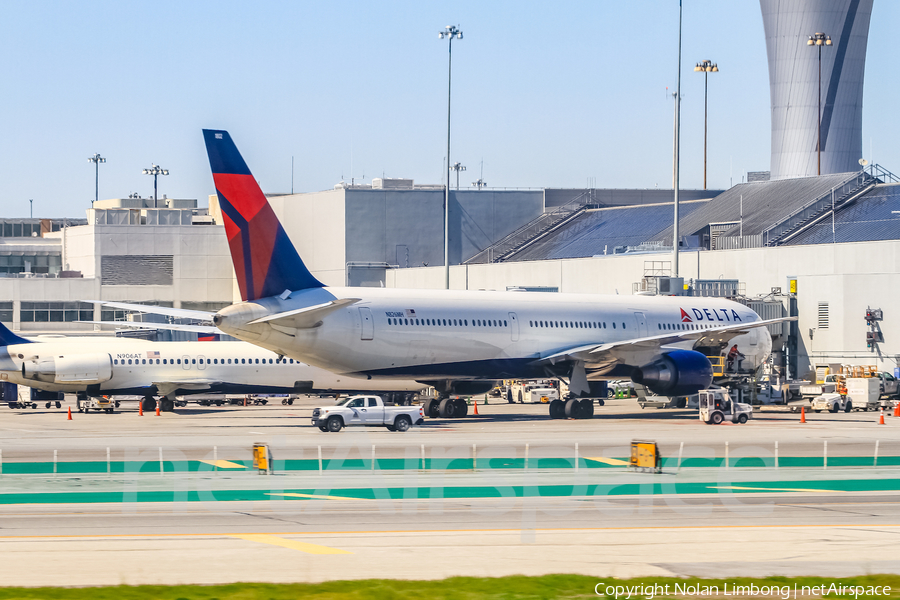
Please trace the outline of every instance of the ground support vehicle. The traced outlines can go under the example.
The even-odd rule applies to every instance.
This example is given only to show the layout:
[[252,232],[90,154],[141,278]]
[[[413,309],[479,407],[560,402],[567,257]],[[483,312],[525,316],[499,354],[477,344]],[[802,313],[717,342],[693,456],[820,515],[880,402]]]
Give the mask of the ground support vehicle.
[[424,421],[424,408],[420,406],[385,406],[380,396],[351,396],[340,401],[335,406],[313,408],[312,423],[324,432],[337,432],[346,426],[360,425],[365,426],[382,426],[391,431],[399,431],[404,432],[414,425],[421,425]]
[[880,407],[881,388],[882,380],[877,377],[863,377],[861,378],[848,378],[846,381],[846,395],[848,400],[852,402],[853,408],[864,411],[875,410]]
[[711,389],[699,392],[699,410],[700,420],[708,424],[720,424],[727,420],[734,423],[745,424],[752,416],[752,405],[734,402],[726,390],[722,389]]
[[508,388],[507,397],[508,402],[512,403],[516,401],[519,403],[548,403],[559,398],[559,392],[553,384],[541,380],[537,381],[516,381]]
[[831,413],[844,412],[851,412],[853,409],[852,399],[847,396],[834,392],[823,394],[812,400],[811,409],[816,413],[826,410]]
[[91,410],[101,411],[108,413],[113,413],[115,408],[118,407],[118,402],[111,397],[107,396],[100,396],[98,397],[90,396],[80,393],[77,394],[76,405],[78,412],[82,412],[86,414]]

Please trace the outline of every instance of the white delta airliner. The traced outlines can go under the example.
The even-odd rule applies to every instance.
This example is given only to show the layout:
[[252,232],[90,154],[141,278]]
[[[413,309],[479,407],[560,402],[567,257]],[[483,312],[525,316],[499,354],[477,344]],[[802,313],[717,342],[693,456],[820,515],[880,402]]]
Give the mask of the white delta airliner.
[[50,392],[76,393],[79,398],[104,395],[141,395],[145,411],[156,408],[156,396],[161,396],[160,409],[173,411],[175,395],[230,393],[284,394],[331,393],[366,391],[411,393],[424,387],[414,381],[367,380],[340,375],[286,358],[252,344],[229,341],[179,342],[157,342],[127,338],[43,335],[32,338],[19,337],[0,323],[0,380]]
[[426,402],[426,415],[449,417],[466,415],[466,403],[452,396],[486,392],[497,379],[559,378],[568,383],[570,398],[549,403],[551,418],[592,416],[593,400],[605,386],[605,380],[629,378],[656,393],[669,396],[690,395],[711,385],[713,377],[710,360],[695,348],[721,347],[736,336],[748,334],[759,355],[769,354],[772,340],[764,325],[792,319],[763,320],[750,308],[734,301],[711,298],[623,296],[576,294],[329,287],[318,281],[306,268],[226,130],[204,130],[205,141],[243,302],[221,309],[212,320],[222,331],[258,346],[341,374],[377,379],[412,379],[434,387],[441,397]]

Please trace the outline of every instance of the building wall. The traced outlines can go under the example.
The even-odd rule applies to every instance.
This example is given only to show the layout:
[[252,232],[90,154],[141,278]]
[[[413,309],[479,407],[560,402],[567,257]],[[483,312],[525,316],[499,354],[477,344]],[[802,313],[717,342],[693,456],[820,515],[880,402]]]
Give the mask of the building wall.
[[830,35],[834,45],[821,47],[822,143],[821,174],[856,171],[862,154],[862,115],[863,85],[868,32],[873,0],[760,0],[767,47],[771,102],[771,179],[817,175],[817,122],[819,90],[819,64],[817,47],[807,45],[808,35],[820,32]]
[[[234,273],[223,227],[212,225],[179,226],[129,225],[83,225],[52,233],[46,237],[65,237],[65,255],[70,270],[81,271],[83,278],[21,277],[0,279],[6,296],[14,301],[12,328],[25,331],[91,331],[94,325],[81,323],[20,322],[21,302],[71,302],[97,300],[136,302],[159,302],[178,307],[183,302],[229,302],[233,299]],[[145,285],[139,280],[126,285],[103,285],[103,256],[171,256],[172,270],[171,285]],[[95,308],[93,320],[100,320],[100,308]]]
[[[329,285],[346,285],[348,281],[347,263],[373,263],[404,266],[443,265],[443,209],[444,193],[442,189],[377,189],[352,187],[321,192],[272,197],[270,202],[303,260],[317,278]],[[543,204],[542,191],[495,191],[462,190],[450,192],[450,264],[458,264],[541,214]],[[379,270],[377,283],[384,280]]]
[[[680,254],[681,275],[687,279],[699,277],[705,279],[737,279],[744,283],[746,296],[765,295],[778,286],[786,293],[789,277],[797,277],[800,342],[800,374],[819,363],[876,364],[892,372],[900,357],[900,312],[894,308],[900,289],[900,240],[875,242],[694,252],[684,252]],[[642,254],[630,256],[606,256],[578,259],[451,266],[451,288],[456,289],[486,289],[503,290],[510,286],[557,286],[561,292],[613,294],[632,294],[632,283],[640,281],[652,261],[671,261],[671,254]],[[416,268],[387,271],[387,287],[437,289],[443,287],[442,269]],[[885,340],[875,353],[866,348],[866,307],[883,309],[885,319],[880,324]],[[830,323],[827,329],[819,328],[818,306],[821,301],[829,304]]]

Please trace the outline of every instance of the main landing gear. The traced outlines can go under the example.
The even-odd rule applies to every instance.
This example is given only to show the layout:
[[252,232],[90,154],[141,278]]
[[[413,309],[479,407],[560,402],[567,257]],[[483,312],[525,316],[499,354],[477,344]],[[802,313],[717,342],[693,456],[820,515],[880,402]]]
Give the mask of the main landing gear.
[[429,418],[455,418],[468,416],[468,405],[464,399],[458,398],[441,397],[439,398],[429,398],[425,400],[423,407],[425,416]]
[[[185,406],[187,402],[176,402],[176,400],[165,397],[159,399],[159,407],[161,412],[172,412],[176,406]],[[142,405],[142,409],[144,412],[155,411],[157,407],[157,400],[152,396],[146,396],[141,401]]]
[[550,402],[549,408],[549,412],[551,419],[561,419],[565,418],[580,419],[589,419],[593,417],[594,411],[594,400],[591,398],[580,399],[574,398],[569,398],[565,400],[554,400]]

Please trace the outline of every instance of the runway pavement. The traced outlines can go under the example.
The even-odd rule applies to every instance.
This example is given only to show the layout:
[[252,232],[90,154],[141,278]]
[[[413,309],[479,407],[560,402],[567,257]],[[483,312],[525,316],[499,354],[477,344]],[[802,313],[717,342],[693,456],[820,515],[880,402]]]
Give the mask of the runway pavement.
[[[7,585],[101,585],[125,583],[222,583],[238,581],[292,582],[381,577],[434,579],[455,575],[578,573],[597,576],[688,575],[714,576],[815,575],[834,577],[900,570],[897,554],[900,525],[900,418],[880,426],[874,413],[810,415],[805,425],[789,413],[760,413],[747,425],[706,426],[690,411],[641,411],[627,401],[614,402],[591,421],[549,421],[542,406],[479,405],[480,418],[457,421],[434,420],[405,434],[378,429],[355,429],[327,435],[308,425],[313,399],[296,406],[189,408],[170,415],[139,417],[130,407],[120,414],[76,415],[68,422],[63,411],[0,411],[0,445],[4,469],[0,479],[0,578]],[[669,459],[663,474],[629,473],[616,461],[627,456],[631,439],[656,439]],[[258,476],[249,466],[251,443],[270,442],[276,459],[306,466]],[[37,460],[48,466],[56,449],[58,473],[11,470]],[[105,473],[107,446],[111,462],[134,459],[122,472]],[[63,473],[79,460],[99,465],[95,472]],[[373,444],[377,460],[397,460],[404,469],[369,463]],[[215,459],[235,464],[211,472]],[[682,441],[685,445],[681,470],[675,461]],[[880,462],[874,467],[874,442],[878,441]],[[316,469],[321,445],[325,471]],[[779,444],[779,469],[774,462],[776,440]],[[158,471],[160,447],[166,472]],[[428,463],[419,462],[424,445]],[[525,470],[525,444],[531,461]]]

